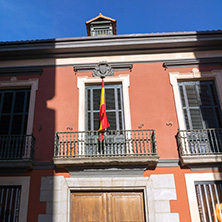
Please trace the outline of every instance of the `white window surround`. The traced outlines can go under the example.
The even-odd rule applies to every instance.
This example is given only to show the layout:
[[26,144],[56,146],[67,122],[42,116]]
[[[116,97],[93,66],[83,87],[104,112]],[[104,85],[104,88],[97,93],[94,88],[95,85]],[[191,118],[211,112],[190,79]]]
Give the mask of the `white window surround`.
[[193,183],[200,181],[209,181],[209,182],[213,181],[222,180],[222,173],[194,173],[190,174],[185,174],[186,187],[187,189],[188,199],[191,217],[191,221],[194,222],[201,222],[200,220],[198,204],[196,195],[195,184]]
[[215,82],[216,88],[218,95],[221,108],[222,106],[222,71],[220,70],[214,70],[210,72],[201,72],[196,68],[194,68],[190,73],[170,72],[169,74],[170,82],[173,88],[174,97],[175,101],[178,122],[180,130],[186,130],[186,126],[182,108],[182,104],[181,101],[179,88],[178,83],[178,81],[185,80],[183,81],[196,80],[214,80]]
[[21,80],[17,80],[17,78],[12,76],[11,81],[1,81],[0,84],[0,89],[3,88],[13,88],[26,86],[31,88],[30,96],[29,109],[28,116],[27,129],[26,133],[27,135],[31,135],[33,130],[34,112],[36,95],[36,93],[37,89],[38,91],[38,79]]
[[28,204],[29,196],[30,178],[31,177],[1,177],[0,180],[0,185],[3,186],[21,186],[21,195],[19,211],[19,222],[22,222],[27,221]]
[[[106,77],[104,80],[105,84],[108,83],[112,83],[117,84],[115,83],[120,83],[122,84],[123,94],[124,114],[125,129],[130,130],[131,130],[131,120],[130,111],[129,96],[129,92],[128,87],[130,86],[129,75],[127,74],[123,74],[118,76],[112,77]],[[79,90],[79,110],[78,127],[78,131],[84,131],[85,129],[85,86],[88,84],[101,84],[101,79],[96,77],[81,76],[77,78],[77,86]]]

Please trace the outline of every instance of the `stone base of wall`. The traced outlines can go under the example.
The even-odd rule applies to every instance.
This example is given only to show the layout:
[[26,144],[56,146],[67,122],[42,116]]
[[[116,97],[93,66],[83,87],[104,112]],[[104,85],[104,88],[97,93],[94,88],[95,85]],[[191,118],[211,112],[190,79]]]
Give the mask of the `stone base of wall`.
[[42,177],[41,185],[40,200],[42,202],[46,202],[46,214],[39,215],[38,222],[47,222],[51,221],[56,222],[68,222],[70,213],[70,191],[97,191],[108,190],[112,191],[117,189],[125,191],[130,190],[143,190],[144,194],[145,207],[146,221],[153,222],[158,222],[163,221],[168,222],[179,222],[179,215],[176,213],[171,213],[170,204],[170,200],[177,200],[174,178],[173,174],[165,174],[163,175],[152,175],[149,177],[121,177],[106,178],[102,177],[92,178],[64,178],[63,176],[49,177]]

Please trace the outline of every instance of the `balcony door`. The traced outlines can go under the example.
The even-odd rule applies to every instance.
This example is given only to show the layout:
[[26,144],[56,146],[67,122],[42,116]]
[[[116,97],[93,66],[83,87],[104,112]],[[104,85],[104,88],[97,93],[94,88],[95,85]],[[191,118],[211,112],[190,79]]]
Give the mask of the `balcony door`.
[[[105,155],[117,153],[119,154],[124,152],[124,138],[123,131],[125,127],[124,124],[123,96],[122,93],[122,84],[117,84],[115,85],[105,85],[105,96],[106,110],[107,116],[110,126],[104,134],[104,139],[101,144],[98,140],[98,132],[100,121],[99,115],[100,113],[100,103],[101,89],[101,85],[94,85],[86,86],[86,113],[85,115],[86,123],[85,127],[86,131],[89,131],[86,140],[87,145],[86,154],[105,154]],[[115,144],[119,146],[115,148]],[[112,145],[112,149],[110,148]]]
[[0,90],[0,159],[18,159],[24,156],[25,152],[25,145],[27,141],[26,133],[27,129],[27,124],[29,108],[30,92],[30,88],[22,88],[18,89],[10,89]]
[[215,85],[213,81],[194,81],[190,82],[180,82],[179,85],[180,92],[183,112],[187,130],[183,136],[187,138],[189,145],[191,153],[199,153],[201,152],[206,153],[219,152],[220,147],[219,145],[222,141],[222,134],[220,128],[222,128],[221,112],[218,98]]

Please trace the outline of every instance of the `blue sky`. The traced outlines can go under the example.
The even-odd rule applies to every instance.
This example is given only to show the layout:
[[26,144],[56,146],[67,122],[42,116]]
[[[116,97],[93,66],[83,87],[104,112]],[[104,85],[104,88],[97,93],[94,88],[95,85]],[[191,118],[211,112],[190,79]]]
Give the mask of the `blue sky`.
[[222,29],[222,0],[114,0],[110,1],[102,0],[0,0],[0,41],[30,40],[35,39],[60,38],[86,36],[85,20],[86,21],[97,16],[100,12],[104,15],[113,18],[117,20],[117,34],[155,33],[160,32],[200,31],[205,30],[213,30]]

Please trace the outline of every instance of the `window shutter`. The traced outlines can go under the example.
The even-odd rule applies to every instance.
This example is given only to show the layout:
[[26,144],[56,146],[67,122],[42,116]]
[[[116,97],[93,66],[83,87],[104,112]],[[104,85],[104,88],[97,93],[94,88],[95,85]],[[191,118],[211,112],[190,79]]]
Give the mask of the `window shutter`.
[[221,121],[221,113],[218,99],[215,86],[213,81],[196,81],[194,82],[180,82],[179,85],[180,93],[184,114],[185,121],[186,123],[187,129],[192,129],[213,128],[219,128],[222,126]]
[[[124,129],[123,105],[122,92],[122,86],[120,85],[105,85],[105,95],[106,111],[108,120],[110,124],[109,130],[119,130]],[[99,118],[100,106],[101,86],[99,85],[95,85],[93,86],[86,86],[86,108],[87,106],[86,113],[86,130],[98,130],[99,128],[100,119]]]

